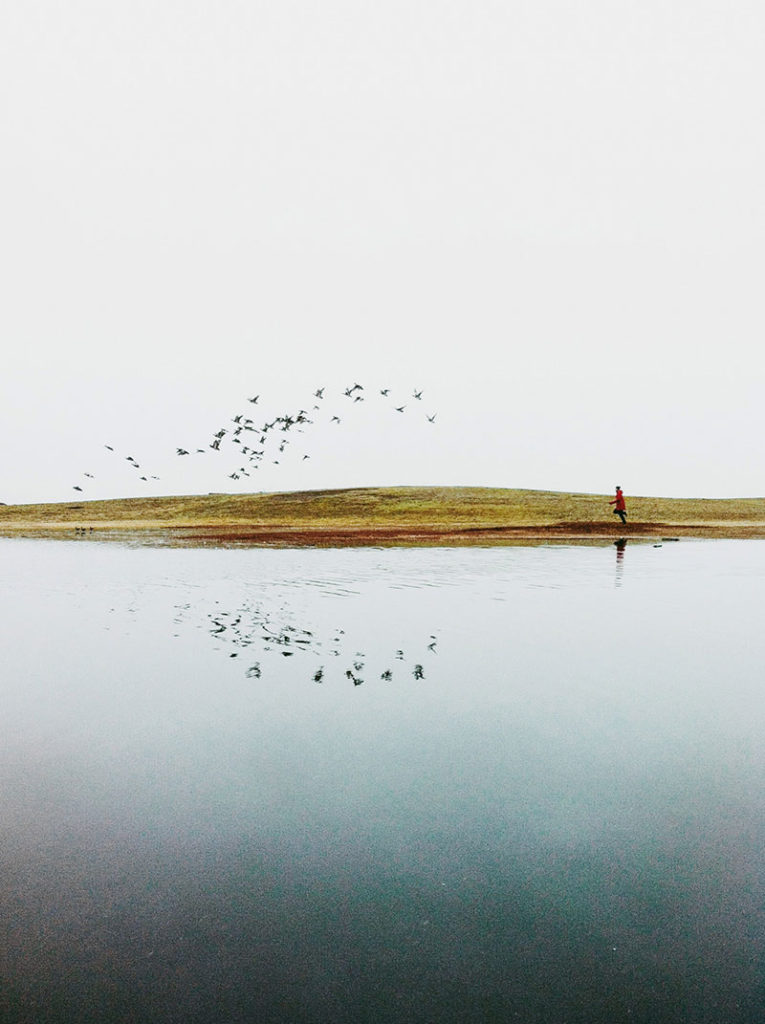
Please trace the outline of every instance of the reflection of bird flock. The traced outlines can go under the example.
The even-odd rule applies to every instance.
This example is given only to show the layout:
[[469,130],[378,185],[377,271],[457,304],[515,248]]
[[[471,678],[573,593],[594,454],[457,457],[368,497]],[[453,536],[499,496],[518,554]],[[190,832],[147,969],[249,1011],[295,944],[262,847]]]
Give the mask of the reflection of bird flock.
[[[339,426],[357,404],[367,401],[388,403],[392,411],[403,415],[416,402],[422,402],[423,391],[415,387],[409,399],[403,400],[391,398],[391,388],[367,389],[361,383],[355,383],[340,390],[334,397],[344,405],[335,405],[329,398],[326,387],[319,387],[313,393],[309,409],[304,408],[263,419],[255,418],[255,406],[259,404],[260,394],[247,398],[248,407],[234,414],[230,420],[211,435],[202,447],[179,445],[174,449],[177,457],[197,457],[214,453],[225,453],[236,456],[233,467],[229,462],[227,476],[234,481],[249,477],[264,464],[279,465],[289,445],[296,445],[299,435],[303,435],[315,424],[322,421]],[[112,445],[106,444],[105,448],[131,467],[136,472],[138,481],[147,483],[161,479],[133,456],[117,453]],[[436,419],[436,413],[425,413],[424,418],[432,425]],[[300,450],[301,462],[312,458],[308,451]],[[84,492],[85,480],[73,486],[74,491]],[[94,474],[85,471],[82,476],[92,481]]]
[[[217,611],[207,614],[207,629],[212,637],[229,649],[228,658],[236,658],[250,654],[254,647],[261,658],[271,655],[287,658],[303,655],[313,655],[314,666],[310,671],[312,681],[323,683],[330,675],[324,664],[315,665],[321,659],[339,659],[338,670],[332,674],[348,680],[355,686],[362,685],[371,668],[371,663],[363,650],[348,650],[345,629],[334,629],[328,637],[323,637],[317,632],[283,622],[275,623],[273,618],[259,607],[246,605],[234,612]],[[412,659],[401,649],[397,649],[387,661],[400,664],[398,671],[404,671],[416,679],[425,679],[423,663]],[[416,657],[423,658],[437,653],[437,637],[432,633]],[[251,661],[245,673],[248,678],[261,678],[263,671],[262,661]],[[394,678],[394,667],[385,667],[379,675],[380,680],[389,681]],[[185,604],[176,608],[177,615],[176,622],[181,622],[191,605]]]

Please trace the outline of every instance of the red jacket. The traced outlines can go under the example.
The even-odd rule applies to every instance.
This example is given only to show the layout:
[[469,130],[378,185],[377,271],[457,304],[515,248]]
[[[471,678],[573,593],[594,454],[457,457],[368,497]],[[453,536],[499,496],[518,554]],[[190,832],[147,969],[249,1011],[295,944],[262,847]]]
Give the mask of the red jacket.
[[623,493],[621,489],[617,489],[615,498],[608,503],[616,505],[616,511],[626,511],[626,506],[625,501]]

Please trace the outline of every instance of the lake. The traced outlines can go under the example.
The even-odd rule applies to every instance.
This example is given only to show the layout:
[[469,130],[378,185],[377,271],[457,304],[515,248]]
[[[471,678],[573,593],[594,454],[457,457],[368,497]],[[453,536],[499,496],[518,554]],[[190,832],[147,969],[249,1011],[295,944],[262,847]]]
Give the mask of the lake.
[[3,647],[0,765],[2,916],[0,1019],[8,1023],[138,1022],[142,1024],[519,1022],[538,1024],[736,1024],[765,1021],[765,629],[765,541],[449,549],[282,550],[150,548],[82,540],[0,540]]

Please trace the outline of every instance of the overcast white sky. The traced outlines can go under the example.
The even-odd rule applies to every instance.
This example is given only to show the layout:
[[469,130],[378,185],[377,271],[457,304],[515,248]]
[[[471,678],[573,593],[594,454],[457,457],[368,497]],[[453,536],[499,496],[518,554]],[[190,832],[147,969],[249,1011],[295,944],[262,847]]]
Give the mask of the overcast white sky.
[[[763,138],[765,6],[703,0],[451,0],[320,0],[15,0],[0,13],[0,172],[3,371],[0,383],[0,501],[63,500],[129,494],[400,484],[465,484],[607,492],[620,482],[628,494],[765,495],[763,371]],[[236,482],[227,477],[237,460],[212,452],[178,458],[174,449],[203,447],[256,394],[269,414],[300,409],[324,385],[326,402],[288,457]],[[142,484],[123,456],[130,454],[161,479]],[[368,401],[354,404],[340,393],[358,380]],[[406,409],[399,415],[376,391],[387,385]],[[328,423],[331,402],[344,422]]]

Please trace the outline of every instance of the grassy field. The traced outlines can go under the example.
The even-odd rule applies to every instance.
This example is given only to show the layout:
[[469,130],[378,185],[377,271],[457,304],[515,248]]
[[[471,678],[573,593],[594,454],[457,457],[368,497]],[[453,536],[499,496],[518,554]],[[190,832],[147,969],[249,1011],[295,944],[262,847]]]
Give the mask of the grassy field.
[[627,497],[629,523],[624,527],[612,513],[608,495],[470,487],[396,487],[238,495],[216,494],[31,505],[0,506],[0,536],[60,536],[84,531],[105,538],[128,533],[148,539],[155,533],[170,542],[240,542],[284,545],[393,543],[427,544],[512,543],[526,539],[644,537],[667,536],[730,537],[765,537],[765,498],[735,499],[686,499]]

